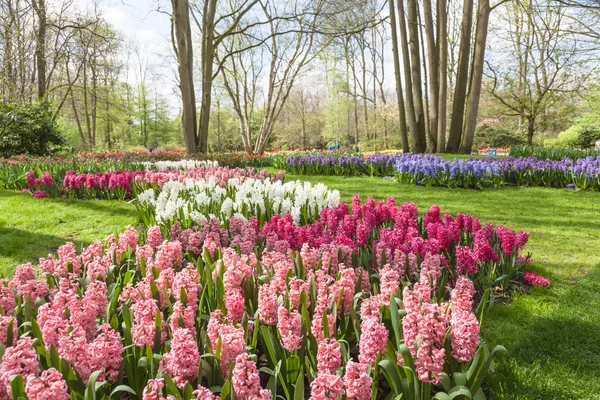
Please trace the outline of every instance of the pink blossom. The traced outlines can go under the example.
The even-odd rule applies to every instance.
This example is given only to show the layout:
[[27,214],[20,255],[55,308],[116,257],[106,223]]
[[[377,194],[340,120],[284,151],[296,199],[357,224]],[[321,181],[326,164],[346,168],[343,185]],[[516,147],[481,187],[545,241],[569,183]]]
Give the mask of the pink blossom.
[[99,381],[103,381],[116,382],[122,362],[122,355],[124,348],[121,342],[120,334],[111,328],[110,324],[104,324],[99,327],[100,334],[92,341],[87,348],[90,369],[93,371],[101,370],[102,372],[99,377]]
[[451,298],[452,304],[455,309],[469,311],[473,310],[473,297],[475,294],[475,290],[472,281],[468,278],[464,276],[460,276],[457,281],[454,288],[451,293]]
[[340,376],[333,374],[328,374],[324,373],[322,374],[318,374],[316,378],[311,382],[311,396],[308,400],[340,400],[344,394],[344,387],[343,382]]
[[93,371],[90,365],[90,361],[88,351],[88,345],[85,330],[80,326],[74,326],[70,333],[59,338],[57,348],[59,356],[67,361],[73,368],[84,382],[86,382]]
[[[155,338],[155,319],[159,309],[155,299],[150,299],[148,300],[141,300],[136,303],[134,309],[134,324],[132,328],[132,332],[133,340],[137,347],[142,347],[148,345],[153,347]],[[163,331],[161,333],[161,343],[166,339],[166,331],[164,330],[165,324],[162,324]]]
[[8,287],[9,281],[6,279],[0,279],[0,306],[2,309],[2,313],[6,315],[13,313],[16,307],[16,302],[13,291],[9,285]]
[[216,396],[207,388],[200,385],[199,385],[195,391],[193,392],[193,396],[194,394],[196,400],[214,400],[218,399],[218,396]]
[[26,393],[29,400],[68,400],[70,397],[68,391],[68,387],[61,373],[54,368],[50,368],[50,369],[43,371],[40,376],[30,375],[26,378]]
[[246,351],[246,346],[244,338],[244,330],[241,326],[237,327],[224,321],[220,310],[216,309],[211,315],[207,329],[207,334],[211,343],[213,353],[216,353],[219,346],[219,341],[221,351],[219,360],[219,364],[224,379],[227,376],[231,363],[235,361],[236,357]]
[[147,234],[147,241],[146,239],[147,244],[154,248],[159,247],[163,240],[161,230],[159,226],[156,225],[149,228]]
[[524,282],[529,285],[535,285],[539,286],[550,287],[550,280],[534,273],[526,271],[524,274]]
[[452,312],[451,323],[451,329],[450,333],[452,337],[451,345],[452,347],[452,356],[460,362],[467,362],[473,359],[480,342],[479,329],[479,323],[474,313],[469,310],[459,310]]
[[198,367],[200,363],[200,354],[192,333],[186,329],[180,328],[174,331],[170,346],[170,351],[164,355],[160,365],[160,369],[168,374],[172,378],[179,388],[182,388],[187,382],[195,380],[198,376]]
[[464,272],[471,274],[475,273],[479,270],[476,265],[477,259],[475,253],[467,246],[456,246],[456,273],[460,274]]
[[372,395],[371,385],[372,387],[372,379],[366,372],[368,366],[349,360],[346,366],[346,371],[344,377],[344,386],[348,400],[370,400]]
[[164,378],[158,379],[149,379],[146,386],[143,391],[142,400],[175,400],[175,397],[171,395],[167,395],[167,397],[163,397],[162,391],[165,385]]
[[7,344],[8,332],[8,328],[12,321],[12,333],[13,341],[17,340],[18,330],[18,323],[14,316],[8,316],[0,315],[0,343],[6,346]]
[[260,378],[254,361],[250,360],[248,354],[244,352],[243,354],[238,355],[235,361],[236,364],[233,370],[231,380],[236,399],[243,400],[269,400],[273,397],[270,391],[261,389]]
[[226,291],[224,300],[227,310],[227,314],[230,320],[237,321],[241,321],[244,313],[244,308],[245,298],[243,294],[241,289],[235,289]]
[[9,378],[14,375],[21,375],[26,381],[29,375],[38,376],[40,372],[36,351],[32,347],[34,340],[25,336],[21,336],[13,346],[6,348],[5,352],[2,358],[2,363],[0,366],[0,398],[10,398],[10,383]]
[[278,320],[277,327],[281,338],[281,342],[284,349],[290,352],[292,352],[299,349],[303,338],[302,333],[302,319],[297,311],[291,311],[280,305],[278,311]]
[[362,364],[368,364],[375,361],[378,353],[384,349],[387,342],[389,333],[385,325],[379,323],[377,319],[373,317],[368,317],[362,319],[361,326],[361,333],[359,343],[359,362]]
[[259,287],[258,302],[258,308],[260,320],[263,324],[274,326],[277,322],[277,312],[279,307],[279,303],[277,301],[277,297],[273,286],[269,284],[264,284]]
[[329,337],[319,342],[317,356],[317,374],[335,374],[337,369],[341,366],[341,347],[338,341]]

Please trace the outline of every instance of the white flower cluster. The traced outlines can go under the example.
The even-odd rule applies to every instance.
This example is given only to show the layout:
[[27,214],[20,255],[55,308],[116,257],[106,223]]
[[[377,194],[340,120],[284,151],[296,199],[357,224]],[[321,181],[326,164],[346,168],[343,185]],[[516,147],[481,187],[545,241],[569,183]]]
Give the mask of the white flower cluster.
[[155,170],[160,171],[167,170],[183,170],[205,166],[218,167],[218,161],[204,160],[205,161],[197,160],[181,160],[179,161],[167,161],[145,162],[141,163],[146,170]]
[[283,183],[279,181],[248,179],[241,183],[238,179],[230,179],[226,187],[221,187],[213,177],[206,181],[188,179],[184,182],[172,181],[165,183],[160,191],[149,189],[138,195],[139,206],[147,212],[153,213],[157,224],[171,224],[179,220],[183,226],[200,225],[206,220],[214,217],[225,223],[232,217],[247,219],[255,215],[260,222],[269,221],[274,214],[291,214],[297,225],[310,223],[319,217],[323,208],[340,206],[340,193],[336,190],[330,190],[323,184],[312,185],[308,182],[294,181]]

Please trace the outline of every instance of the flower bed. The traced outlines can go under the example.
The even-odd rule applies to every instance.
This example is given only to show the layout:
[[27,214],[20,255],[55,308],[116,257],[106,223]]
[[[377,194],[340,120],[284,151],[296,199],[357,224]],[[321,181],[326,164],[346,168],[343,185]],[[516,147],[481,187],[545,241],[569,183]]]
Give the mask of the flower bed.
[[[50,173],[46,172],[41,173],[41,177],[36,177],[36,173],[32,171],[27,172],[25,176],[26,186],[24,190],[34,194],[45,193],[49,197],[56,197],[60,196],[83,199],[131,199],[135,194],[154,187],[160,188],[167,181],[178,181],[182,182],[189,179],[198,180],[212,180],[224,187],[231,178],[240,181],[250,178],[257,180],[268,178],[275,180],[283,180],[283,171],[275,175],[265,170],[257,171],[250,167],[242,169],[238,168],[220,167],[211,162],[207,166],[206,162],[190,161],[173,163],[161,164],[159,168],[171,166],[175,168],[184,168],[191,165],[202,165],[186,169],[142,170],[80,173],[72,170],[66,171],[62,182],[54,179]],[[152,167],[148,163],[145,167]]]
[[275,216],[260,227],[257,217],[228,219],[228,228],[215,219],[185,230],[178,223],[137,232],[131,227],[117,237],[110,237],[105,246],[98,240],[78,254],[71,243],[60,247],[57,255],[40,260],[38,279],[31,264],[19,266],[13,279],[0,281],[0,340],[3,352],[0,368],[0,397],[59,398],[96,398],[125,396],[134,399],[163,399],[165,395],[183,399],[271,399],[279,396],[286,399],[396,398],[418,399],[441,398],[459,391],[466,396],[483,396],[481,385],[489,370],[493,353],[480,340],[479,327],[489,296],[489,287],[508,280],[497,279],[509,269],[517,271],[526,260],[518,253],[527,241],[527,233],[517,233],[503,227],[483,226],[476,218],[460,214],[453,218],[433,206],[421,220],[413,203],[397,207],[391,197],[386,203],[369,200],[362,205],[356,196],[351,205],[323,209],[317,221],[298,227],[291,215]]
[[600,190],[600,158],[587,157],[573,161],[567,158],[559,161],[551,160],[539,160],[533,157],[525,158],[506,158],[502,159],[490,157],[448,161],[439,156],[418,154],[418,155],[407,154],[376,154],[364,158],[357,156],[328,156],[310,155],[289,157],[284,169],[290,173],[302,175],[332,175],[349,176],[368,175],[381,177],[395,175],[398,182],[429,186],[442,186],[480,189],[505,185],[528,186],[570,187],[594,190]]
[[396,154],[376,154],[365,157],[358,155],[343,155],[345,154],[331,155],[310,154],[306,155],[295,155],[287,158],[284,168],[289,172],[301,175],[328,175],[357,176],[361,175],[384,176],[392,175],[394,172],[394,166],[395,162],[400,156]]
[[437,186],[472,188],[496,187],[502,185],[533,186],[566,187],[572,186],[583,189],[600,190],[600,157],[596,158],[590,157],[576,160],[566,159],[560,161],[546,160],[539,160],[533,157],[525,158],[513,158],[499,159],[489,158],[447,161],[439,157],[428,155],[408,155],[396,161],[397,179],[401,182]]
[[169,226],[177,222],[187,228],[201,224],[208,219],[216,218],[228,225],[228,221],[232,216],[245,219],[255,216],[260,226],[266,221],[270,221],[273,215],[290,213],[297,224],[304,224],[312,222],[318,218],[322,208],[335,207],[340,204],[340,195],[338,191],[332,191],[322,184],[312,185],[306,182],[295,181],[284,183],[280,180],[272,181],[268,179],[259,180],[249,178],[244,180],[240,179],[231,179],[224,185],[216,179],[187,179],[182,182],[173,180],[164,184],[161,190],[149,189],[139,194],[137,204],[141,219],[147,226],[158,224]]

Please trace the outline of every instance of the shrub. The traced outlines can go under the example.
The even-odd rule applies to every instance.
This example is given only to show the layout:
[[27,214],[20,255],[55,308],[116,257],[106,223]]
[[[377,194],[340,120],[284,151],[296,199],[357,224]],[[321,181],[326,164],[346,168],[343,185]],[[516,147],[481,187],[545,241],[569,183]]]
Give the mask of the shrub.
[[579,128],[578,137],[576,141],[576,146],[582,149],[590,149],[590,147],[593,147],[595,142],[600,139],[600,128],[594,125],[584,125]]
[[560,133],[557,138],[553,139],[548,139],[544,141],[544,147],[555,148],[578,148],[577,142],[579,137],[579,126],[573,126],[568,129]]
[[474,148],[480,148],[482,144],[486,144],[482,147],[497,147],[504,148],[526,143],[526,141],[524,136],[519,132],[514,132],[502,127],[493,126],[485,124],[477,127],[474,140]]
[[65,140],[59,133],[58,125],[52,116],[52,110],[50,104],[46,101],[37,101],[39,102],[17,104],[19,103],[0,104],[0,154],[6,157],[18,154],[39,155],[48,155],[56,152],[65,144]]

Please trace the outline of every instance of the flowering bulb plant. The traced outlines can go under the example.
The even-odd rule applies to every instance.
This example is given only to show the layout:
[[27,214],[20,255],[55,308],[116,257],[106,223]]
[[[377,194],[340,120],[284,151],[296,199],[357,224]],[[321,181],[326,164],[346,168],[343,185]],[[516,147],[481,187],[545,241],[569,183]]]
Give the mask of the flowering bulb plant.
[[[482,314],[490,298],[488,287],[482,288],[472,280],[487,265],[501,262],[500,251],[516,255],[528,236],[488,225],[484,228],[475,217],[443,215],[435,206],[420,220],[414,203],[396,206],[392,198],[379,203],[370,198],[362,205],[357,195],[351,203],[322,209],[317,220],[300,226],[291,214],[275,214],[260,226],[257,216],[229,219],[227,227],[214,217],[188,229],[177,222],[171,225],[153,226],[138,232],[132,227],[104,242],[96,241],[78,253],[70,242],[58,249],[58,254],[40,260],[37,271],[29,264],[19,266],[13,279],[0,281],[0,394],[5,397],[55,398],[69,398],[194,399],[274,399],[278,397],[289,399],[366,399],[401,395],[409,399],[456,397],[459,392],[470,398],[481,395],[481,384],[490,369],[492,354],[480,340],[479,329]],[[460,258],[455,249],[463,246]]]
[[205,221],[215,217],[228,226],[230,218],[234,217],[246,220],[255,215],[260,227],[275,215],[291,214],[295,224],[307,224],[318,218],[322,209],[329,207],[337,207],[340,203],[340,195],[338,191],[329,189],[323,184],[312,185],[306,182],[295,181],[284,183],[280,180],[271,181],[271,179],[258,180],[250,178],[246,179],[235,178],[228,181],[224,185],[215,179],[203,179],[199,180],[187,179],[183,182],[177,181],[169,181],[162,186],[162,190],[149,189],[139,194],[136,204],[142,221],[147,225],[161,224],[168,227],[177,222],[186,228],[201,224]]

